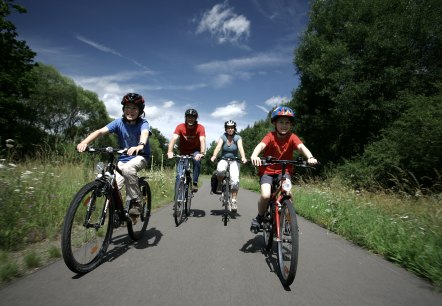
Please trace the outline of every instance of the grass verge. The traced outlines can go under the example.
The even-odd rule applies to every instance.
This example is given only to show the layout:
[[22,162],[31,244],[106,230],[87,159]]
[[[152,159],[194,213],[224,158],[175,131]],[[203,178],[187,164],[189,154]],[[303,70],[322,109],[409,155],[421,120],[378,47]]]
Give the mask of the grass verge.
[[[358,245],[383,256],[387,259],[400,265],[418,275],[428,279],[437,287],[442,288],[442,209],[440,196],[409,198],[387,193],[378,193],[358,192],[344,188],[341,184],[331,181],[320,183],[302,183],[293,187],[296,208],[299,215],[349,240]],[[256,191],[260,191],[257,178],[242,178],[241,187]]]

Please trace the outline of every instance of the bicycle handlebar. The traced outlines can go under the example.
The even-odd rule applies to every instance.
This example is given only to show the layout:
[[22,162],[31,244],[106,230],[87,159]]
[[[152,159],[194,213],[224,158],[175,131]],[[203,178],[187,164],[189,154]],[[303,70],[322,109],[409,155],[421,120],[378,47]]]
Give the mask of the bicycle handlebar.
[[315,166],[319,165],[319,162],[315,165],[309,165],[308,162],[300,157],[295,160],[283,160],[275,159],[277,158],[270,156],[266,156],[268,157],[262,157],[261,159],[262,163],[261,166],[267,166],[273,164],[291,164],[297,167],[305,168],[309,168],[316,169],[316,167]]
[[128,150],[128,148],[121,149],[121,148],[105,147],[90,147],[88,146],[85,151],[85,152],[94,153],[116,153],[120,155],[126,154],[126,153]]
[[179,159],[192,159],[195,157],[192,155],[182,155],[174,154],[173,157]]
[[217,156],[216,161],[224,160],[229,161],[236,161],[242,163],[242,162],[241,158],[237,157],[218,157]]

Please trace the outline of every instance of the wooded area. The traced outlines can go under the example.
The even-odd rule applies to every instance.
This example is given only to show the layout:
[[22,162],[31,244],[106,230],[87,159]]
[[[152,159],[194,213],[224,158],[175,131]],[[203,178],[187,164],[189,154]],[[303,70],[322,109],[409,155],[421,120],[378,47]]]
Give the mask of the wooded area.
[[[300,40],[300,45],[294,50],[293,65],[300,78],[300,86],[293,89],[292,100],[287,104],[296,111],[295,131],[327,169],[327,175],[338,175],[354,187],[363,188],[410,186],[407,192],[413,193],[415,189],[440,192],[442,188],[442,113],[441,30],[442,2],[438,0],[318,0],[312,2],[308,25]],[[102,127],[111,120],[102,101],[93,93],[78,86],[70,79],[61,75],[55,68],[33,61],[36,53],[29,48],[25,41],[18,40],[15,26],[6,17],[13,13],[26,13],[25,9],[8,0],[0,0],[1,23],[0,68],[0,155],[6,155],[5,141],[11,139],[15,141],[16,158],[31,157],[43,146],[55,150],[60,146],[74,143],[96,128]],[[273,129],[267,117],[240,131],[248,157],[266,133]],[[151,138],[152,154],[158,157],[167,150],[167,139],[155,128]],[[209,174],[214,167],[206,158],[203,162],[203,170]],[[242,168],[243,173],[251,173],[255,170],[249,165]]]

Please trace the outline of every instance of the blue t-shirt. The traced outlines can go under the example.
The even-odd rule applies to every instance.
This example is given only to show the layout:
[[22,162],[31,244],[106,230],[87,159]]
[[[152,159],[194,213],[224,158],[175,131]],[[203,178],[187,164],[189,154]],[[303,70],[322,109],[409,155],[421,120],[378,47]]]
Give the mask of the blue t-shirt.
[[[120,148],[128,148],[132,147],[137,146],[140,141],[141,131],[146,130],[150,132],[150,126],[147,120],[143,119],[139,120],[136,124],[129,124],[122,119],[123,118],[118,118],[113,121],[107,125],[110,133],[117,134],[118,138],[118,143]],[[145,158],[148,159],[150,155],[150,146],[148,140],[143,149],[139,154]],[[137,155],[120,155],[119,161],[126,162],[135,157]]]
[[237,143],[240,138],[241,140],[241,136],[235,134],[233,138],[233,142],[229,145],[227,141],[227,137],[224,133],[221,137],[222,141],[223,139],[223,144],[222,149],[221,156],[225,158],[233,158],[238,157],[238,148]]

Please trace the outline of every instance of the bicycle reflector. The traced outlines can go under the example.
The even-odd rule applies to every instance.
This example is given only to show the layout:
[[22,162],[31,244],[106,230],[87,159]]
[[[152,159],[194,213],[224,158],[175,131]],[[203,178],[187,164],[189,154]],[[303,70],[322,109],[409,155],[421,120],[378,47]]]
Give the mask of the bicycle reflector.
[[97,174],[98,175],[103,173],[104,167],[104,163],[102,162],[98,162],[95,169],[95,174]]
[[287,178],[282,182],[282,189],[289,193],[290,193],[292,186],[291,180]]

